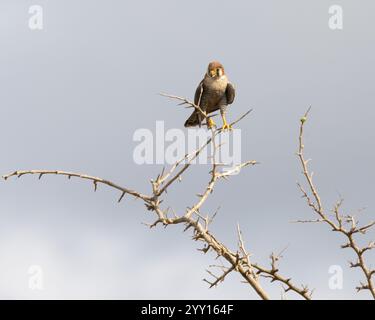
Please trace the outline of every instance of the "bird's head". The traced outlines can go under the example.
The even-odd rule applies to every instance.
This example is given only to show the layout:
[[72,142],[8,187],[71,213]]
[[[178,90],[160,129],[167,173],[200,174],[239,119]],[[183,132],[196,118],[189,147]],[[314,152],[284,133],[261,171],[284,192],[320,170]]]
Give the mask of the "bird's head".
[[207,75],[212,78],[219,78],[223,75],[225,74],[223,65],[219,62],[217,61],[213,61],[209,63],[207,71]]

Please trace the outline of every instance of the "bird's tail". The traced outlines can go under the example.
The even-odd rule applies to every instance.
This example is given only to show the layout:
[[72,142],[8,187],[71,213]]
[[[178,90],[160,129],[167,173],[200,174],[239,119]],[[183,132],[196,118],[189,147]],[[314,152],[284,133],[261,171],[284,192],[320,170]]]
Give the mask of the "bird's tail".
[[197,112],[194,111],[191,115],[186,121],[184,125],[186,127],[193,127],[201,124],[201,120]]

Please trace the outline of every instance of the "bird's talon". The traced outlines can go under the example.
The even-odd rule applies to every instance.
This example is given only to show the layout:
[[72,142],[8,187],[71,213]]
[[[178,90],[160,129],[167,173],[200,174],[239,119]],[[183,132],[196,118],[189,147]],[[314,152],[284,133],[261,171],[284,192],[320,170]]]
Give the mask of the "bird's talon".
[[210,118],[208,118],[207,122],[207,126],[210,130],[211,128],[216,126],[216,123]]
[[223,124],[222,130],[224,131],[228,130],[229,131],[233,130],[232,126],[230,124],[224,123],[226,124]]

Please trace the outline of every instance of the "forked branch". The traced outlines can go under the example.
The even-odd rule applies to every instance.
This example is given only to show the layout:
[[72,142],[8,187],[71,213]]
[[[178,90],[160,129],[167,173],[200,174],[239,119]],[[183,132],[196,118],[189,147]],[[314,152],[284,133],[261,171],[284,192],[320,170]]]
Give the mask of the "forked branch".
[[[216,215],[216,211],[213,215],[203,214],[202,209],[204,204],[214,190],[216,183],[240,172],[243,168],[255,165],[257,161],[251,160],[236,165],[225,171],[218,170],[221,165],[216,161],[217,153],[221,146],[216,144],[216,137],[222,133],[222,128],[211,128],[211,135],[197,150],[185,156],[174,164],[167,171],[164,167],[161,173],[157,175],[156,179],[151,180],[151,189],[150,194],[144,194],[117,184],[111,181],[97,177],[78,173],[55,170],[19,170],[3,176],[5,180],[14,177],[20,177],[26,175],[36,175],[40,178],[45,175],[61,175],[69,178],[73,177],[91,181],[96,192],[98,184],[106,185],[121,192],[119,202],[127,194],[137,198],[142,199],[147,209],[155,213],[156,219],[151,223],[145,224],[152,228],[160,224],[164,226],[179,224],[185,225],[185,231],[192,230],[192,240],[203,242],[203,248],[198,249],[204,253],[211,251],[215,253],[217,257],[225,260],[229,266],[220,265],[221,275],[216,275],[208,269],[209,274],[215,279],[211,281],[204,279],[212,288],[221,282],[232,272],[238,272],[247,284],[253,288],[260,298],[269,300],[269,296],[260,283],[260,279],[265,277],[283,284],[285,291],[293,291],[305,299],[311,299],[311,293],[305,286],[299,287],[293,284],[290,278],[281,276],[276,265],[276,256],[272,255],[271,268],[265,268],[250,261],[250,254],[245,247],[244,241],[239,226],[237,230],[238,236],[237,250],[232,251],[214,236],[208,228]],[[178,181],[191,168],[192,162],[208,145],[212,148],[211,163],[211,168],[208,181],[202,192],[198,196],[198,201],[179,214],[172,210],[173,215],[170,214],[171,208],[162,206],[167,190]],[[198,106],[186,99],[176,96],[163,94],[170,98],[179,100],[203,113],[204,119],[208,117]],[[236,124],[249,114],[250,110],[236,120],[231,124]]]
[[298,186],[309,207],[313,210],[318,217],[316,220],[302,220],[296,221],[306,223],[310,222],[317,223],[324,223],[328,225],[332,231],[336,232],[343,235],[346,241],[340,248],[350,248],[355,253],[356,261],[350,263],[350,267],[355,268],[359,268],[362,272],[365,278],[365,283],[360,283],[360,286],[356,287],[357,291],[366,290],[370,291],[371,295],[375,300],[375,287],[372,279],[375,273],[375,269],[371,269],[367,264],[365,258],[365,253],[375,248],[375,242],[371,240],[367,246],[361,247],[357,242],[354,235],[364,234],[372,227],[375,225],[375,221],[370,222],[365,225],[360,225],[354,215],[346,215],[341,212],[341,207],[343,202],[342,198],[335,204],[332,210],[333,214],[331,217],[323,207],[320,195],[316,187],[313,182],[312,173],[309,171],[308,166],[309,161],[305,159],[304,152],[304,143],[303,139],[304,129],[305,122],[306,123],[310,107],[300,121],[298,156],[302,168],[302,172],[308,187],[306,191],[302,185],[298,183]]

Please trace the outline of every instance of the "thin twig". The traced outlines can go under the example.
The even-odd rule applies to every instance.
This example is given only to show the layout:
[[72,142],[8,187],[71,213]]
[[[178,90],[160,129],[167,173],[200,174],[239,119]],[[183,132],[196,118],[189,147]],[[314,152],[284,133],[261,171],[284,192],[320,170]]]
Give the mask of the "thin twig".
[[[354,252],[358,261],[349,265],[353,268],[357,267],[362,270],[366,280],[365,284],[361,283],[357,290],[369,290],[373,298],[375,299],[375,288],[372,277],[375,272],[375,270],[368,267],[364,257],[364,253],[374,248],[371,243],[367,246],[361,248],[354,239],[354,235],[360,233],[362,234],[375,225],[375,221],[371,222],[364,226],[358,226],[357,222],[354,216],[347,215],[345,216],[340,213],[340,210],[343,200],[342,198],[336,203],[333,210],[335,221],[332,220],[323,208],[320,195],[312,180],[312,173],[309,172],[308,165],[309,161],[304,158],[304,147],[303,138],[304,128],[310,108],[300,120],[298,155],[305,179],[309,189],[311,196],[303,188],[299,183],[298,185],[307,203],[319,217],[315,222],[322,222],[328,224],[332,231],[340,233],[346,237],[347,241],[341,248],[351,248]],[[350,224],[349,230],[343,226],[345,221]],[[311,200],[314,199],[315,203]]]

